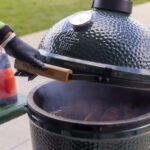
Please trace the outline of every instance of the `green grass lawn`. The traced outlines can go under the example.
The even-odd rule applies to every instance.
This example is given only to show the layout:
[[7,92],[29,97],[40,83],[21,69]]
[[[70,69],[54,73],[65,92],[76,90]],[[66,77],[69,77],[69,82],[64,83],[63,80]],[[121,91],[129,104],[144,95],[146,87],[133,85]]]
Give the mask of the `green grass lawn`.
[[[6,23],[11,25],[15,30],[18,35],[22,35],[50,28],[51,26],[61,19],[71,14],[81,10],[86,10],[90,9],[91,4],[91,0],[0,0],[1,1],[0,8],[0,20],[1,20]],[[144,2],[149,0],[136,0],[134,4],[138,4]]]
[[136,5],[139,4],[150,1],[150,0],[134,0],[134,4]]

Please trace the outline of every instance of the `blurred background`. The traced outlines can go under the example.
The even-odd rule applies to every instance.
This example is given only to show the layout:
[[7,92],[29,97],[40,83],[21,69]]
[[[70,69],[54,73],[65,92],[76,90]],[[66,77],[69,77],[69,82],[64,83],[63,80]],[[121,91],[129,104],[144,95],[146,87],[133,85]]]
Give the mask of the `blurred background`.
[[[53,25],[58,21],[63,18],[71,14],[81,10],[86,10],[90,9],[91,1],[92,0],[0,0],[0,20],[1,20],[6,23],[11,25],[15,30],[15,31],[19,36],[24,35],[42,30],[50,28]],[[134,0],[134,5],[140,4],[141,3],[150,1],[150,0]]]

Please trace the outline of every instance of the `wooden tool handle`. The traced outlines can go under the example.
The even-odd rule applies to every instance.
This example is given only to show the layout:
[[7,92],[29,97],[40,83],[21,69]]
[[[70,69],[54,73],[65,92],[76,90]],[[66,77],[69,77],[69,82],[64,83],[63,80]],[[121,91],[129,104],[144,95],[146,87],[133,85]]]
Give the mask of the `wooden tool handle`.
[[15,68],[20,70],[25,71],[30,73],[39,75],[50,78],[61,81],[65,82],[69,82],[69,75],[72,74],[72,70],[59,67],[47,64],[46,63],[44,69],[39,69],[27,63],[16,59],[15,62]]

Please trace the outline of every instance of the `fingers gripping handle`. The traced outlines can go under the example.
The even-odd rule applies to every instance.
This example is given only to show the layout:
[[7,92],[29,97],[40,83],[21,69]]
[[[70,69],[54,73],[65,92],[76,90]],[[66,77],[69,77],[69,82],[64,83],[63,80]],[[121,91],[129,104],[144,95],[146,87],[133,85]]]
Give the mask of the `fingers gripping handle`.
[[15,68],[19,70],[25,71],[30,73],[39,75],[50,78],[61,81],[65,82],[69,82],[69,75],[72,74],[72,70],[68,69],[55,66],[47,64],[44,65],[44,69],[39,69],[25,62],[21,61],[17,59],[15,61]]

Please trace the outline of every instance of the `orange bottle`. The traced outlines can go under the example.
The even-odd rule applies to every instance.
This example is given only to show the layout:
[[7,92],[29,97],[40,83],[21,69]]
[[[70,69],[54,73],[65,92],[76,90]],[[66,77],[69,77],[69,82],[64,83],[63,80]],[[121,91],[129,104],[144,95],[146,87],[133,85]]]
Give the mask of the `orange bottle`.
[[15,103],[17,100],[17,91],[15,77],[10,65],[7,54],[4,51],[0,45],[0,106],[11,104]]

